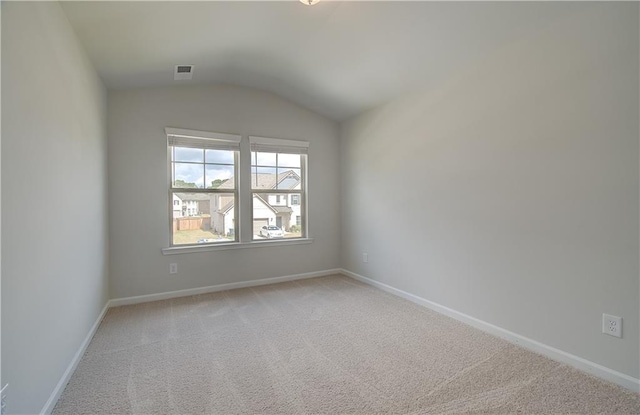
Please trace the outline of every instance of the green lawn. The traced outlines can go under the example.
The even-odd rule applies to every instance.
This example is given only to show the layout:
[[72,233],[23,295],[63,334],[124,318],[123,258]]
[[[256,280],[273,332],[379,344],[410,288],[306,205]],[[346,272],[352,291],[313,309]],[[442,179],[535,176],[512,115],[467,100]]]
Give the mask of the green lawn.
[[217,240],[220,239],[219,242],[231,241],[232,239],[220,235],[213,232],[209,230],[181,230],[174,232],[173,239],[173,245],[189,244],[193,244],[198,243],[198,240],[205,239]]
[[[209,243],[233,241],[233,238],[220,235],[208,230],[199,230],[180,230],[175,232],[173,243],[175,245],[190,244],[194,244],[198,243],[198,240],[205,239],[210,239]],[[299,232],[292,233],[286,232],[284,238],[297,238],[301,237],[301,233]],[[255,234],[254,239],[266,239]]]

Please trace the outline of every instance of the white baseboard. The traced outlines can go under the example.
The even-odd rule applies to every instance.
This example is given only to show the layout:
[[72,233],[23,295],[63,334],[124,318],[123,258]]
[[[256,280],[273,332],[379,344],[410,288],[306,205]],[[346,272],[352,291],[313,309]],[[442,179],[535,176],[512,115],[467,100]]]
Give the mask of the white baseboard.
[[331,275],[343,273],[341,269],[331,269],[327,270],[262,279],[231,283],[221,284],[198,288],[181,290],[161,293],[114,299],[110,300],[109,306],[112,307],[142,303],[181,297],[208,293],[235,289],[265,285],[277,283],[304,279]]
[[79,363],[92,339],[107,311],[110,305],[108,300],[95,322],[89,331],[60,380],[40,412],[42,414],[50,414],[53,410],[57,402]]
[[525,348],[622,386],[635,392],[640,392],[640,380],[571,354],[525,337],[457,311],[417,296],[344,269],[331,269],[321,271],[233,283],[221,284],[212,286],[109,300],[94,323],[48,400],[42,409],[40,414],[50,414],[71,377],[99,326],[108,309],[113,307],[207,293],[304,279],[338,274],[342,274],[436,311]]
[[554,360],[568,365],[624,387],[635,392],[640,392],[640,380],[633,377],[598,364],[515,333],[439,304],[352,272],[342,268],[342,274],[395,295],[403,298],[474,327]]

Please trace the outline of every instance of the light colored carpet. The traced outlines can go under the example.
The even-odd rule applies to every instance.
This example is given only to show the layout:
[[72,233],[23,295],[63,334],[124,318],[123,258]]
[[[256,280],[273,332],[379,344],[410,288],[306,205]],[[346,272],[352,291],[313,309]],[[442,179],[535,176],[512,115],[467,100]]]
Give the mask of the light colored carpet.
[[110,309],[57,405],[54,414],[196,413],[237,414],[509,413],[640,413],[640,396],[516,346],[407,301],[340,275],[209,294]]

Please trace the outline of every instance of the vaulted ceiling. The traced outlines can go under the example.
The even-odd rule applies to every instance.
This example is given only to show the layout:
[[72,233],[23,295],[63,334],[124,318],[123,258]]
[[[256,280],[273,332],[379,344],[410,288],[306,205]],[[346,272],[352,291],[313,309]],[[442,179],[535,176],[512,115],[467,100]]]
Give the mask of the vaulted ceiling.
[[[63,2],[64,10],[107,87],[114,89],[214,82],[254,87],[270,91],[335,120],[344,120],[415,88],[428,88],[512,42],[541,30],[553,20],[579,11],[589,5],[583,3],[519,2],[354,2],[324,1],[312,7],[294,1],[225,2],[148,1],[136,2]],[[176,64],[195,64],[193,81],[173,81],[173,69]]]

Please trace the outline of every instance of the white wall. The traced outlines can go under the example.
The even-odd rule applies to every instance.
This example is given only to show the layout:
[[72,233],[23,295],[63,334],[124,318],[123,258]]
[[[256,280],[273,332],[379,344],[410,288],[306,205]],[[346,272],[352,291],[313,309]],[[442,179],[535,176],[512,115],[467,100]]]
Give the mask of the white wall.
[[[1,277],[1,236],[0,239],[0,389],[5,385],[1,383],[2,375],[1,357],[2,353],[1,352],[1,308],[1,294],[2,290]],[[1,56],[1,47],[2,43],[1,38],[2,28],[2,3],[0,3],[0,58]],[[1,148],[2,126],[1,119],[0,115],[0,148]],[[0,218],[1,216],[1,176],[0,178]],[[0,114],[2,113],[1,104],[1,98],[0,100]],[[0,97],[1,97],[1,82],[0,80]],[[0,63],[0,78],[1,80],[1,65]],[[1,219],[0,221],[0,236],[1,234]],[[0,154],[0,166],[1,164],[1,152]],[[1,64],[1,57],[0,62]]]
[[[110,241],[110,276],[112,297],[116,298],[279,276],[336,268],[339,264],[339,207],[337,199],[339,182],[339,165],[337,127],[335,123],[269,93],[253,89],[221,85],[215,86],[186,86],[118,91],[109,91],[108,131]],[[169,246],[169,224],[167,174],[167,146],[164,131],[166,126],[243,135],[242,148],[248,150],[248,136],[253,135],[310,141],[309,204],[309,233],[314,243],[304,245],[255,248],[163,256],[160,250]],[[246,240],[251,240],[250,204],[247,200],[240,208],[241,218],[245,218],[241,232]],[[169,262],[177,262],[179,274],[168,275]],[[248,188],[250,183],[248,174],[240,175],[241,184]],[[242,166],[248,167],[248,153],[243,154]]]
[[[638,3],[592,4],[579,6],[570,18],[552,23],[525,39],[514,39],[511,45],[454,75],[437,89],[412,93],[342,124],[342,265],[349,270],[419,296],[637,378],[639,374],[639,124]],[[624,317],[624,339],[601,335],[601,317],[604,312]],[[399,214],[399,219],[394,227],[383,226]],[[366,265],[361,259],[364,251],[370,255]]]
[[58,3],[3,2],[2,7],[2,249],[2,384],[9,383],[8,413],[39,413],[50,396],[108,299],[107,267],[106,190],[106,92],[95,71],[85,55]]

